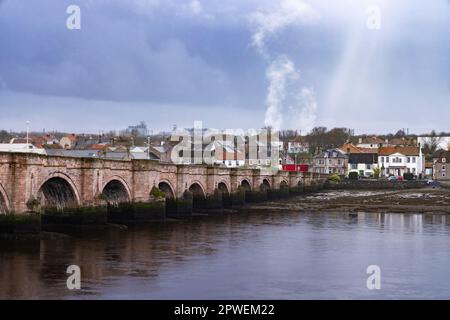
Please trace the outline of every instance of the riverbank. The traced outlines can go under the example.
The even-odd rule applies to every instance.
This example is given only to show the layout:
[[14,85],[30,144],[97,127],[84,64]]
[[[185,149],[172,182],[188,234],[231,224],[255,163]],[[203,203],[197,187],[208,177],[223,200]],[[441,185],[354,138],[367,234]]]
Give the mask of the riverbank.
[[[147,217],[152,212],[151,219],[136,219],[136,210],[124,209],[121,219],[117,220],[115,215],[111,215],[106,209],[91,208],[88,212],[76,212],[71,215],[67,213],[55,213],[43,216],[35,215],[14,215],[0,217],[0,239],[41,239],[42,233],[47,231],[61,233],[74,229],[108,229],[112,226],[121,226],[139,224],[146,222],[167,221],[173,220],[184,221],[194,216],[199,215],[205,216],[222,214],[257,213],[266,211],[285,212],[347,213],[347,214],[364,212],[371,213],[403,213],[436,214],[450,214],[450,189],[425,187],[413,189],[355,190],[317,189],[308,191],[292,190],[285,194],[280,192],[271,194],[253,192],[246,194],[246,201],[233,209],[220,209],[193,208],[190,203],[190,214],[173,216],[162,214],[164,207],[159,208],[160,215],[154,216],[152,211],[144,215],[137,215],[138,218]],[[87,216],[89,224],[80,222],[78,218]],[[95,219],[92,219],[97,216],[101,217],[100,223]],[[93,210],[98,214],[90,217]]]
[[297,211],[320,212],[336,212],[349,213],[366,212],[389,213],[412,213],[435,214],[450,214],[450,190],[442,188],[422,188],[420,189],[394,190],[369,190],[365,191],[329,190],[308,195],[297,196],[286,201],[270,202],[263,205],[256,205],[248,207],[247,210],[256,211],[272,210],[275,211]]

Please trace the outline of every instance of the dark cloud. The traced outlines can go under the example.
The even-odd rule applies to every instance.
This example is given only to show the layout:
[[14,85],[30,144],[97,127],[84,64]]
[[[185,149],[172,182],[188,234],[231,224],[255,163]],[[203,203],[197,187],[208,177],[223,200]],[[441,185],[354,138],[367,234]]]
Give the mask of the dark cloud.
[[[81,30],[69,30],[65,27],[66,13],[64,8],[73,1],[39,1],[24,5],[8,3],[1,15],[0,30],[0,39],[3,49],[0,53],[1,80],[9,90],[37,94],[123,101],[153,101],[177,103],[185,102],[202,104],[237,103],[234,92],[245,74],[245,39],[234,45],[231,41],[224,40],[230,47],[224,48],[221,35],[227,36],[227,30],[214,30],[214,35],[192,25],[192,21],[164,11],[156,19],[138,13],[128,6],[115,4],[95,5],[88,2],[80,2],[82,21]],[[228,54],[228,61],[218,58],[226,49],[233,55],[233,61]],[[203,34],[206,39],[199,38],[197,34]],[[35,14],[42,11],[42,15]]]

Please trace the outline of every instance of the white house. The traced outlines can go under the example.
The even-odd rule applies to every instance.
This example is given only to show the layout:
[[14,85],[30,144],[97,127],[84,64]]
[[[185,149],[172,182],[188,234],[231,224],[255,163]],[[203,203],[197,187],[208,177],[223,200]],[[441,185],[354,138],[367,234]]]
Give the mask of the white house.
[[404,173],[411,173],[418,177],[424,175],[425,171],[425,158],[420,147],[383,147],[379,148],[378,157],[378,166],[381,170],[381,177],[396,176],[403,176]]
[[23,143],[25,144],[14,143],[10,143],[8,144],[0,144],[0,152],[22,153],[30,153],[46,155],[46,150],[42,148],[38,148],[32,144],[28,143],[29,144]]

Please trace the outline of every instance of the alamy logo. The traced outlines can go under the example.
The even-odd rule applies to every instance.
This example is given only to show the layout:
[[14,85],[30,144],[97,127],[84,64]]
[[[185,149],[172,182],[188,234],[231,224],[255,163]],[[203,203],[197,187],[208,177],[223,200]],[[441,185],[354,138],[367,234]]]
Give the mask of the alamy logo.
[[71,265],[67,268],[66,273],[71,275],[68,278],[66,283],[69,290],[80,290],[81,288],[81,270],[79,266],[77,265]]
[[366,272],[370,275],[367,279],[366,284],[368,289],[371,290],[377,290],[381,289],[381,270],[379,266],[375,265],[369,265],[367,268]]
[[69,5],[66,10],[66,13],[69,14],[66,21],[66,25],[69,30],[80,30],[81,28],[81,10],[79,6],[77,5]]

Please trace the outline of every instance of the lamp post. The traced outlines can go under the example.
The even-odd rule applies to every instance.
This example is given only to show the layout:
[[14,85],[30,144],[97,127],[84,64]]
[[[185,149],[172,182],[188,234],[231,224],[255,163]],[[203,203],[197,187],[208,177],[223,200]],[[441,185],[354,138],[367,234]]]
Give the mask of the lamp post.
[[149,161],[150,159],[150,136],[148,136],[147,147],[147,155]]
[[29,143],[29,129],[30,121],[26,121],[27,130],[26,135],[26,142],[28,146]]

